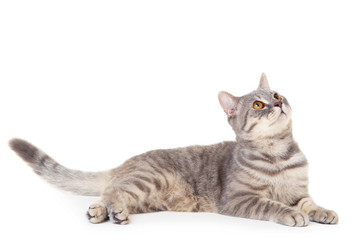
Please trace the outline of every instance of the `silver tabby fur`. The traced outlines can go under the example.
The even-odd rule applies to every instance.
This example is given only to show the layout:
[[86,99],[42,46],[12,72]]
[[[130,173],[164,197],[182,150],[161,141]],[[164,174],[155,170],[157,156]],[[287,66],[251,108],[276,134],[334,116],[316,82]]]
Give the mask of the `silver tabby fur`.
[[[225,142],[208,146],[192,146],[184,148],[152,151],[133,157],[117,168],[105,172],[89,173],[67,169],[59,164],[42,151],[22,139],[14,139],[10,141],[10,147],[33,168],[36,173],[59,188],[82,195],[101,196],[100,200],[89,207],[88,216],[91,223],[100,223],[110,218],[115,224],[128,224],[129,214],[146,212],[163,211],[211,212],[233,216],[272,221],[289,226],[307,226],[310,221],[329,224],[336,224],[339,216],[333,211],[327,210],[315,204],[308,193],[308,166],[306,158],[293,138],[292,131],[291,108],[286,98],[271,90],[265,75],[263,73],[258,89],[241,97],[235,97],[226,92],[219,92],[219,101],[228,118],[228,122],[236,133],[236,142]],[[254,104],[257,100],[264,104],[264,109],[255,109]],[[275,93],[281,97],[281,101],[275,97]]]

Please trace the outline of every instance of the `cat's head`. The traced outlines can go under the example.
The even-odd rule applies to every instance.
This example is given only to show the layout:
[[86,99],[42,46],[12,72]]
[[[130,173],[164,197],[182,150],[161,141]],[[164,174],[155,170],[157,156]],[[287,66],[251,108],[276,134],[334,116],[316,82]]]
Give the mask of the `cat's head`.
[[236,134],[238,139],[250,139],[265,138],[279,136],[286,131],[286,132],[291,131],[291,108],[286,98],[279,93],[270,89],[266,76],[262,73],[259,86],[255,91],[241,97],[236,97],[228,93],[223,91],[219,93],[219,100],[222,107],[228,117],[229,122]]

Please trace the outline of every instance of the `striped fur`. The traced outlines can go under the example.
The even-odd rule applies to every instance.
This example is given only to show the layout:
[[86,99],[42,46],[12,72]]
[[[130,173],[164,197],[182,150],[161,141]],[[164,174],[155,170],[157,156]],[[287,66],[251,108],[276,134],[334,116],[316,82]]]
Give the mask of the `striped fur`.
[[69,169],[59,164],[43,152],[25,141],[18,139],[12,139],[9,144],[12,149],[33,168],[34,172],[42,177],[50,183],[64,190],[76,193],[76,194],[88,196],[99,196],[108,182],[108,172],[97,172],[95,173],[78,171]]
[[[339,222],[335,212],[319,207],[313,202],[308,193],[307,160],[292,137],[291,109],[287,100],[282,95],[281,104],[274,97],[274,91],[270,90],[266,77],[263,74],[258,90],[242,97],[235,97],[228,93],[220,92],[219,97],[220,103],[228,116],[228,120],[236,134],[237,142],[224,142],[208,146],[192,146],[184,148],[151,151],[131,158],[119,167],[105,172],[89,173],[67,169],[59,164],[43,152],[24,140],[14,139],[10,141],[10,147],[33,168],[36,173],[59,188],[82,195],[101,196],[100,200],[89,207],[88,216],[91,223],[100,223],[110,218],[114,223],[126,225],[129,221],[128,214],[161,211],[213,212],[233,216],[272,221],[290,226],[306,226],[311,221],[333,224]],[[257,110],[252,107],[255,101],[261,101],[265,107]]]

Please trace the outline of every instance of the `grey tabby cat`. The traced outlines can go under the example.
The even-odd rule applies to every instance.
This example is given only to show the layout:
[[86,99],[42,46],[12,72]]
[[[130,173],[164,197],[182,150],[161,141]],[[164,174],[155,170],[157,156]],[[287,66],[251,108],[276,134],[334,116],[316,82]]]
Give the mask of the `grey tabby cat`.
[[129,214],[162,211],[211,212],[232,216],[272,221],[289,226],[307,226],[310,221],[335,225],[338,221],[337,213],[315,205],[308,192],[307,160],[293,139],[292,131],[291,108],[286,98],[271,90],[265,75],[263,73],[258,89],[241,97],[235,97],[226,92],[219,92],[219,101],[228,118],[228,122],[236,133],[236,142],[224,142],[208,146],[192,146],[184,148],[151,151],[131,158],[119,167],[105,172],[88,173],[68,169],[59,164],[42,151],[25,141],[18,139],[10,140],[10,147],[33,168],[36,173],[59,188],[82,195],[101,196],[100,200],[89,207],[88,216],[91,223],[100,223],[110,218],[115,224],[128,224]]

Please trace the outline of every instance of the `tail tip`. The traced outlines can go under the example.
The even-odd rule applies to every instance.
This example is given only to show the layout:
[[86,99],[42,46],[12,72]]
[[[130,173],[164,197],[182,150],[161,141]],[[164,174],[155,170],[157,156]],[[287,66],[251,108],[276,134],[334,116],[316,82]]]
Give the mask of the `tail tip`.
[[15,139],[17,138],[9,140],[9,144],[10,148],[15,152],[24,160],[28,162],[33,162],[35,159],[37,152],[37,148],[26,141],[21,139]]

